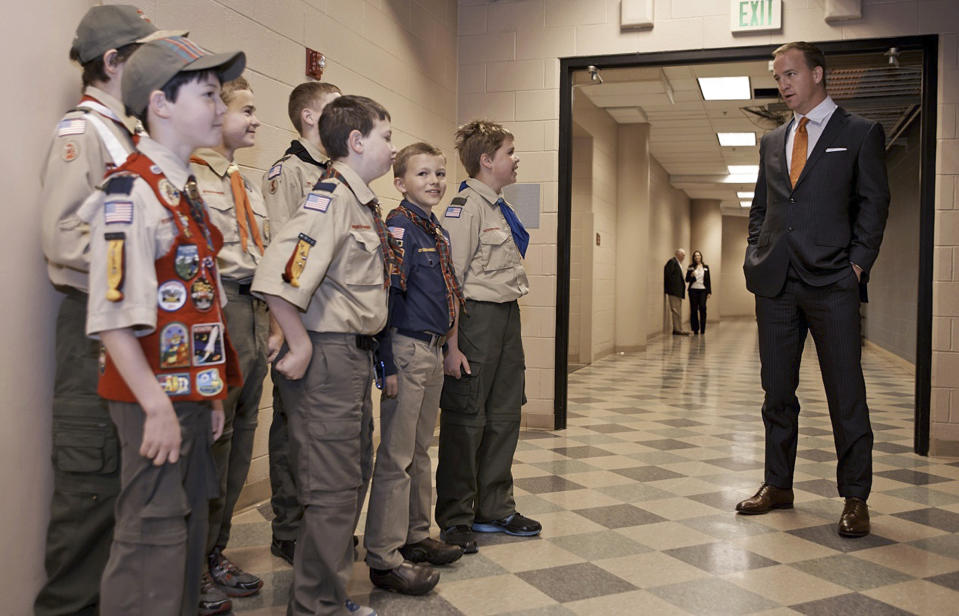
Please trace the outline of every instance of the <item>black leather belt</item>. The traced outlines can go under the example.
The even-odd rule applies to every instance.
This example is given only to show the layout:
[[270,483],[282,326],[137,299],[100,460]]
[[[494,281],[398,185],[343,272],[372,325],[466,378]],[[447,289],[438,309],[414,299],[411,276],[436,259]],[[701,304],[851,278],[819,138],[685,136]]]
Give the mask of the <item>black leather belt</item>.
[[252,283],[246,284],[238,284],[237,289],[238,293],[242,295],[251,295],[251,289]]
[[371,352],[376,350],[377,346],[377,342],[373,336],[357,334],[355,337],[356,347],[362,350]]
[[446,336],[431,333],[404,329],[402,328],[395,328],[396,333],[408,337],[425,342],[431,346],[442,346],[446,340]]

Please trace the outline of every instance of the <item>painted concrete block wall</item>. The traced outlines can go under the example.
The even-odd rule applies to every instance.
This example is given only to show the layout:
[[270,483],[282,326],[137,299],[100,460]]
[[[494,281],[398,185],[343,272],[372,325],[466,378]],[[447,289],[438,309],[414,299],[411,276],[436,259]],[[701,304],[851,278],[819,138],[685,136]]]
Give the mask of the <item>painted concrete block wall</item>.
[[[458,41],[461,82],[469,80],[475,89],[475,100],[460,102],[460,115],[494,111],[521,124],[558,118],[558,61],[559,57],[776,44],[792,40],[829,41],[918,34],[940,34],[937,198],[934,315],[938,320],[937,332],[948,326],[950,346],[933,351],[933,413],[932,436],[934,440],[959,441],[959,211],[956,194],[959,172],[959,136],[956,131],[959,108],[959,14],[955,0],[863,0],[863,16],[858,20],[829,24],[824,21],[822,0],[783,0],[783,31],[776,33],[733,36],[729,31],[729,3],[717,0],[654,0],[654,28],[641,31],[622,31],[619,26],[619,0],[570,1],[561,0],[460,0]],[[495,63],[521,63],[527,78],[513,82],[511,90],[501,80],[494,91],[486,82],[487,71]],[[558,126],[545,138],[555,152]],[[543,246],[555,246],[555,238],[542,237]],[[555,208],[555,201],[544,200],[544,209]],[[556,168],[547,181],[555,185]],[[537,341],[537,346],[550,347],[549,341]],[[552,187],[543,193],[556,195]]]
[[693,199],[690,203],[690,243],[687,249],[688,255],[683,265],[688,266],[693,263],[692,255],[694,250],[698,250],[702,253],[705,265],[709,266],[712,295],[707,301],[707,322],[711,325],[717,325],[721,313],[722,291],[720,284],[725,269],[721,253],[723,224],[719,200],[703,199]]
[[[754,296],[746,290],[745,278],[742,267],[748,233],[748,217],[724,216],[722,220],[722,251],[723,273],[718,286],[722,299],[718,307],[720,318],[743,317],[755,318],[755,303]],[[713,284],[716,289],[715,278]]]
[[[672,329],[671,323],[667,323],[668,311],[664,294],[663,273],[665,263],[674,256],[676,248],[685,248],[689,253],[690,229],[690,201],[685,193],[670,185],[668,173],[656,159],[651,157],[650,172],[649,217],[647,263],[647,338]],[[688,301],[684,301],[682,305],[683,322],[688,322]],[[683,265],[688,265],[688,258]]]

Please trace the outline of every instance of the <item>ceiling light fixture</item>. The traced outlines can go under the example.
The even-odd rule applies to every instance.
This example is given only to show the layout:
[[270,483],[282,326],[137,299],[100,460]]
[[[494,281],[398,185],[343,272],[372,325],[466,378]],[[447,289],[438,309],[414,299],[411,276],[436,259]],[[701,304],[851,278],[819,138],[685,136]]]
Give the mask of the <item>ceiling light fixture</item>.
[[737,193],[737,197],[741,199],[750,199],[750,200],[754,198],[754,192],[752,191],[738,191]]
[[750,82],[748,76],[739,76],[735,77],[700,77],[698,80],[703,99],[708,101],[715,100],[749,100],[751,96]]
[[720,145],[724,147],[745,146],[756,146],[756,134],[753,132],[718,132],[717,134]]
[[729,175],[737,175],[735,176],[745,175],[758,176],[759,165],[728,165],[727,167]]
[[740,201],[740,203],[742,208],[747,208],[751,207],[752,203],[751,201],[747,201],[743,200],[744,201]]

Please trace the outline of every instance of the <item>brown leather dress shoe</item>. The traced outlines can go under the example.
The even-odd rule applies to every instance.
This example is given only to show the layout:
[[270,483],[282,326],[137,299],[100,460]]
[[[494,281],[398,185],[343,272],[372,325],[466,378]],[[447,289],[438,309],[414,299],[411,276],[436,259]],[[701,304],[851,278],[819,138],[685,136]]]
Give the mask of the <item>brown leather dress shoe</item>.
[[838,533],[840,536],[853,538],[867,536],[870,532],[870,521],[867,503],[863,500],[855,497],[849,497],[845,499],[845,505],[838,526]]
[[389,570],[370,569],[370,580],[376,586],[391,591],[409,595],[420,595],[428,593],[439,581],[440,575],[428,565],[420,564],[404,561],[401,565]]
[[769,510],[780,508],[785,509],[789,509],[793,507],[794,497],[792,489],[783,489],[764,483],[753,497],[740,502],[736,506],[736,511],[741,514],[751,515],[768,513]]

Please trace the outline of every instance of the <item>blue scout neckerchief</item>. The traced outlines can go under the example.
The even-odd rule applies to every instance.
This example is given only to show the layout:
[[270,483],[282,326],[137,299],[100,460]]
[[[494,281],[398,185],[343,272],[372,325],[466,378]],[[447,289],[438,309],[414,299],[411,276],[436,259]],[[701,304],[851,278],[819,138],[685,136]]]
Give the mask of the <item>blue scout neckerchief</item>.
[[[511,231],[514,243],[524,259],[529,244],[530,236],[523,224],[511,207],[507,204],[503,198],[498,198],[495,204],[498,205]],[[461,192],[469,186],[465,180],[459,185],[459,192]]]

